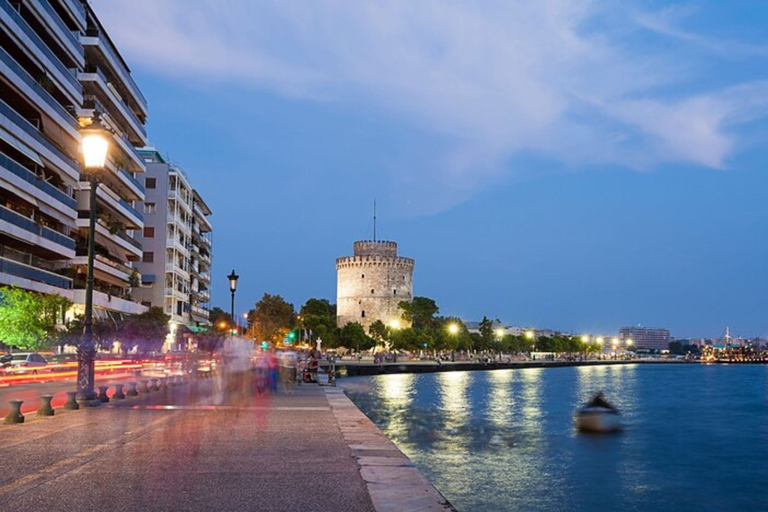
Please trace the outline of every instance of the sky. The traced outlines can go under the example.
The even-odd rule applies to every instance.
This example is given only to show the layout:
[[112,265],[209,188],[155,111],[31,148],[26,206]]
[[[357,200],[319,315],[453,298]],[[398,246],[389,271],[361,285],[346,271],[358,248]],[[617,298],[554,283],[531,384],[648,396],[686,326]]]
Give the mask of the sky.
[[352,242],[373,236],[372,204],[378,202],[378,237],[398,241],[401,255],[415,258],[414,295],[435,298],[442,314],[476,321],[484,315],[514,325],[610,334],[627,325],[668,327],[674,337],[720,336],[728,325],[733,335],[767,336],[768,176],[768,1],[610,2],[581,0],[459,1],[389,1],[91,0],[149,102],[148,130],[152,144],[185,170],[213,210],[213,305],[230,308],[226,275],[234,268],[240,276],[236,313],[246,312],[264,293],[279,294],[299,308],[309,297],[336,298],[335,258],[352,254]]

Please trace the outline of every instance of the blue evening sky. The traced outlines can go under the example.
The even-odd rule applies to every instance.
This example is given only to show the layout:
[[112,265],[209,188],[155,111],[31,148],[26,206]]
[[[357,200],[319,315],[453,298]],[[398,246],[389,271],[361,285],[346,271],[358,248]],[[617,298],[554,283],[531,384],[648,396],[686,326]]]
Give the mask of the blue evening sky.
[[768,1],[596,2],[577,0],[532,0],[488,2],[402,1],[269,2],[236,0],[94,0],[94,7],[128,62],[150,105],[149,135],[152,143],[184,169],[214,211],[214,304],[229,309],[226,275],[234,268],[241,276],[237,297],[238,314],[248,311],[264,292],[279,293],[298,307],[309,297],[336,298],[335,258],[351,254],[353,240],[372,237],[372,202],[378,200],[379,236],[399,242],[401,255],[416,258],[415,294],[435,298],[443,314],[475,320],[487,315],[510,324],[609,334],[630,324],[670,327],[673,336],[719,336],[728,325],[734,335],[767,335],[768,162]]

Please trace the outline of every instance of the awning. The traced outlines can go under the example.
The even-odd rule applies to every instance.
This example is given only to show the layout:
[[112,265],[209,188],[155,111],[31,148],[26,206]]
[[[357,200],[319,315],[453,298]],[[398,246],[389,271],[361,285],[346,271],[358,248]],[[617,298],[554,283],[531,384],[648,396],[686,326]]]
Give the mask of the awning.
[[27,146],[12,134],[0,126],[0,137],[6,142],[34,162],[41,166],[45,166],[38,154]]

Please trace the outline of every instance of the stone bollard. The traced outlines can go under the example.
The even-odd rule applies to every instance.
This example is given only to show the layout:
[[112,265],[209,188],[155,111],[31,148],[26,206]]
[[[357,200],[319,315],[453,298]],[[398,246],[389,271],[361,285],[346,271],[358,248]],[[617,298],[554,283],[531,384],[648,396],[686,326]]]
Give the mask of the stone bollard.
[[151,379],[151,390],[154,391],[159,391],[160,389],[158,385],[158,379],[154,378],[156,379]]
[[141,382],[142,386],[140,389],[141,393],[143,393],[148,394],[150,391],[149,385],[148,387],[149,381],[147,380],[142,380]]
[[123,391],[124,384],[116,384],[115,387],[115,391],[112,396],[113,399],[125,399],[126,397]]
[[53,416],[55,413],[51,405],[51,401],[54,395],[41,395],[41,399],[42,401],[40,407],[37,412],[37,416]]
[[110,400],[108,394],[107,395],[108,386],[99,386],[99,391],[98,400],[102,403],[108,403]]
[[24,422],[24,417],[21,413],[20,408],[24,400],[10,400],[11,412],[5,417],[4,422],[6,424],[15,424]]
[[67,401],[64,405],[63,408],[67,410],[77,410],[81,407],[77,402],[76,398],[77,396],[77,391],[67,391]]
[[137,387],[137,383],[135,382],[130,382],[128,383],[129,389],[127,393],[128,396],[138,396],[139,394]]

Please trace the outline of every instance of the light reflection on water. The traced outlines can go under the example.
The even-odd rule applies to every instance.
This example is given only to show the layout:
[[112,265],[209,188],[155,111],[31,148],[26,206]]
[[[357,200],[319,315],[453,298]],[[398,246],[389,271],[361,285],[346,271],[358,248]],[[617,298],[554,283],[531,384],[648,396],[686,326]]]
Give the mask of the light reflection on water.
[[[768,454],[768,371],[761,366],[624,365],[549,369],[529,369],[386,376],[347,379],[344,384],[353,399],[460,511],[524,510],[529,511],[577,510],[665,511],[766,510],[761,488],[768,475],[763,463]],[[571,413],[600,389],[622,410],[626,432],[615,436],[587,436],[574,432]]]

